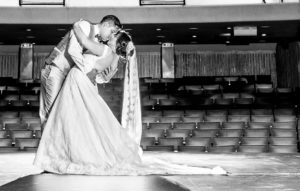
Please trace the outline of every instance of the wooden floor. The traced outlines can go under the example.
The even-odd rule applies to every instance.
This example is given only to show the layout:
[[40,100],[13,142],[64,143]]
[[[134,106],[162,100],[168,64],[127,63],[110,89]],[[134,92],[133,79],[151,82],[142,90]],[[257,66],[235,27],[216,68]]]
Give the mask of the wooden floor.
[[129,190],[146,191],[168,191],[170,190],[175,191],[188,190],[197,191],[206,190],[221,191],[228,190],[232,191],[239,190],[259,190],[263,191],[284,190],[288,191],[295,190],[300,190],[300,154],[243,154],[239,153],[227,154],[211,154],[173,153],[147,152],[143,155],[148,158],[153,156],[170,161],[186,163],[192,165],[211,168],[215,166],[221,166],[229,172],[229,176],[211,175],[181,175],[137,176],[93,176],[71,175],[58,175],[46,173],[40,174],[40,170],[31,165],[32,161],[34,157],[34,153],[14,153],[0,154],[0,191],[50,191],[54,190],[75,191],[79,190],[90,191],[96,190],[111,191],[120,190],[125,191]]

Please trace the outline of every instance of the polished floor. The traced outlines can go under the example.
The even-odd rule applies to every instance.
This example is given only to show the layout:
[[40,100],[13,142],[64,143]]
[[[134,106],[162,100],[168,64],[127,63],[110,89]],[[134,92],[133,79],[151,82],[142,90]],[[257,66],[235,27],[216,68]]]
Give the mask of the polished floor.
[[288,191],[295,190],[300,190],[300,154],[243,154],[239,153],[227,154],[211,154],[207,153],[203,154],[185,153],[146,152],[143,156],[148,157],[154,156],[171,161],[185,163],[196,166],[213,168],[215,166],[221,166],[229,172],[229,176],[213,175],[168,175],[134,176],[92,176],[70,175],[58,175],[47,173],[40,174],[40,170],[31,165],[35,153],[0,153],[0,160],[0,191],[7,191],[9,190],[16,191],[20,190],[25,191],[50,191],[54,190],[75,191],[83,190],[87,191],[100,190],[111,191],[120,190],[125,191],[129,190],[148,191],[170,191],[193,190],[191,191],[211,190],[216,191],[223,190],[259,190],[263,191],[284,190]]

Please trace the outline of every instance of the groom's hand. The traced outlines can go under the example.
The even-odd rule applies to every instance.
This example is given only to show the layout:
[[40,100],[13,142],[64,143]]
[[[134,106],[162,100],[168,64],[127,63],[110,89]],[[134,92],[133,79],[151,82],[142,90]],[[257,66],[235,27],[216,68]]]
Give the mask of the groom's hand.
[[87,75],[91,82],[95,85],[96,83],[97,70],[96,69],[92,69],[91,71],[87,73]]

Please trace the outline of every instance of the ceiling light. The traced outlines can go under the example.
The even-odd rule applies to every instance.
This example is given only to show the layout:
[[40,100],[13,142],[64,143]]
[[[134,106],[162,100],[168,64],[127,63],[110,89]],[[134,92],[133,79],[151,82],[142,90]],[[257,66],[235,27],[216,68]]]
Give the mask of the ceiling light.
[[159,42],[157,43],[161,45],[162,43],[163,42]]
[[231,42],[228,40],[227,39],[226,44],[229,44]]
[[231,27],[227,27],[228,30],[231,30],[233,28]]
[[29,28],[25,30],[28,32],[30,32],[32,30]]
[[161,28],[157,28],[156,31],[161,31],[162,29]]
[[221,33],[220,36],[231,36],[231,33]]
[[267,36],[267,34],[263,33],[260,35],[263,37]]
[[165,38],[165,36],[159,35],[161,36],[157,36],[157,38]]
[[35,38],[35,36],[26,36],[26,38],[31,39]]
[[192,27],[188,29],[192,30],[198,30],[198,28],[196,27]]
[[195,35],[191,36],[194,38],[197,38],[197,36]]

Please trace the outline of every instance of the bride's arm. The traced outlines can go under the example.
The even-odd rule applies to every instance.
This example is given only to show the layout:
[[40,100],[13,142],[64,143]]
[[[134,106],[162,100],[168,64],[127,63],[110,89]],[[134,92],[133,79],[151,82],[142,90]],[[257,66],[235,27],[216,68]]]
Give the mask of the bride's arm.
[[73,26],[74,33],[79,43],[84,47],[90,51],[91,51],[91,53],[96,55],[98,56],[102,56],[105,50],[105,45],[94,41],[93,40],[88,38],[88,36],[86,36],[79,25],[79,22],[76,22]]

